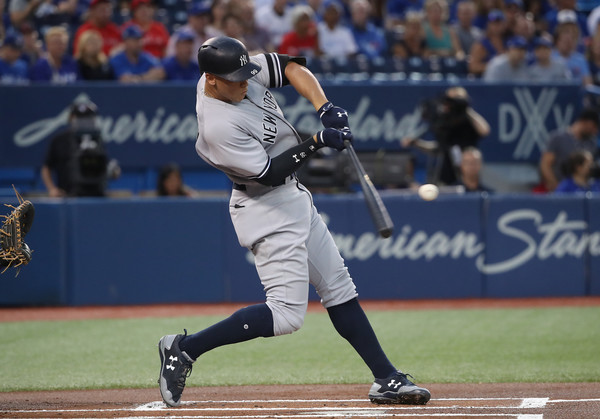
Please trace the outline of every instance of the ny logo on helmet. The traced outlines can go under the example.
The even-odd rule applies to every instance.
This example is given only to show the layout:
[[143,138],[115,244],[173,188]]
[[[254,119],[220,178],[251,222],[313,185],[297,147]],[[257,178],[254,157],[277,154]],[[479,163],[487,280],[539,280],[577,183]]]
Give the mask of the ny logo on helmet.
[[243,66],[247,64],[248,63],[248,59],[246,55],[242,55],[241,57],[240,55],[240,66]]

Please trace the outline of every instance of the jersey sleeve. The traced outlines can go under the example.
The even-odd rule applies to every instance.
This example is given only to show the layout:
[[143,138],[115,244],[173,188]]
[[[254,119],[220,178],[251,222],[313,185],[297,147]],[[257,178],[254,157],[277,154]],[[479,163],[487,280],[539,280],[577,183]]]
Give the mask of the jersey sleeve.
[[285,75],[285,68],[290,61],[295,62],[303,66],[306,66],[306,57],[298,57],[275,53],[266,53],[251,57],[263,68],[254,78],[267,88],[276,88],[285,86],[289,84],[289,81]]

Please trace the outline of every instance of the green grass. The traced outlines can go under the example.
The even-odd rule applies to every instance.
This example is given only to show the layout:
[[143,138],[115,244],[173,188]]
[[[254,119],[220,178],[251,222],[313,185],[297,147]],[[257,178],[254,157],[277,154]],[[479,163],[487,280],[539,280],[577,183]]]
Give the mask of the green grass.
[[[400,368],[414,375],[419,383],[468,382],[573,382],[600,381],[600,307],[560,308],[367,312],[389,358]],[[0,373],[3,379],[0,383],[0,391],[56,389],[151,387],[156,385],[159,363],[156,344],[161,335],[180,332],[184,326],[192,332],[210,325],[223,317],[207,316],[203,317],[158,318],[138,319],[0,323]],[[190,386],[289,383],[370,383],[370,372],[346,342],[336,334],[325,313],[307,314],[304,327],[293,335],[257,340],[219,348],[202,356],[194,366],[194,372],[187,382]]]

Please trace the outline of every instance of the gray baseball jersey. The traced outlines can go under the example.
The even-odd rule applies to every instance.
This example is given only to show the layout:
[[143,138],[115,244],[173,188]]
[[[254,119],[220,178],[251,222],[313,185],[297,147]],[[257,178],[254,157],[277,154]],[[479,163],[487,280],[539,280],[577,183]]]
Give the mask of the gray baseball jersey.
[[197,87],[197,99],[198,137],[195,150],[205,161],[223,172],[236,184],[245,186],[232,190],[230,202],[230,214],[240,244],[251,250],[254,255],[256,268],[266,293],[267,303],[273,314],[275,336],[290,333],[301,327],[307,306],[309,282],[314,286],[325,308],[344,303],[357,296],[355,287],[329,231],[314,206],[310,192],[293,176],[288,177],[284,184],[274,187],[262,185],[255,180],[268,171],[271,158],[296,145],[301,141],[295,129],[285,120],[282,111],[269,88],[282,87],[287,81],[283,75],[288,58],[272,53],[250,57],[263,68],[256,76],[248,80],[248,91],[245,99],[237,103],[227,103],[204,95],[205,76],[200,77]]

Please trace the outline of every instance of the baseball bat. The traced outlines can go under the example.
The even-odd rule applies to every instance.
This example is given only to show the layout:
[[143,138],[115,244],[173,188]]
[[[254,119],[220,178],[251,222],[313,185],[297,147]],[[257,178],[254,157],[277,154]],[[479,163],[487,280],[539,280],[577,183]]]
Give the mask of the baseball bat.
[[389,238],[392,234],[394,225],[384,204],[380,196],[365,170],[356,153],[350,141],[347,140],[344,142],[350,156],[353,166],[357,173],[367,206],[369,210],[371,217],[380,236],[384,238]]

